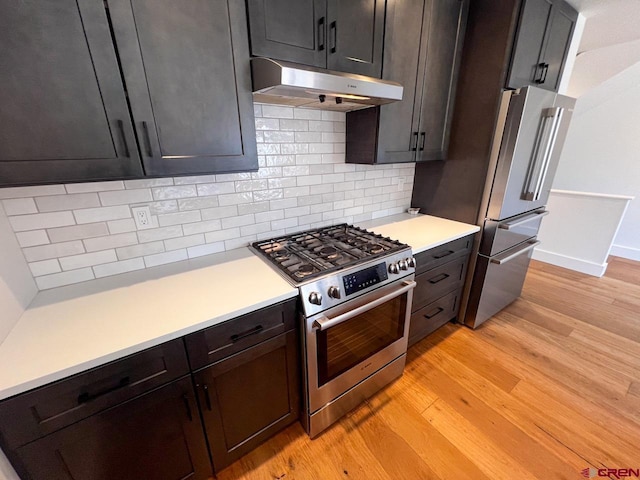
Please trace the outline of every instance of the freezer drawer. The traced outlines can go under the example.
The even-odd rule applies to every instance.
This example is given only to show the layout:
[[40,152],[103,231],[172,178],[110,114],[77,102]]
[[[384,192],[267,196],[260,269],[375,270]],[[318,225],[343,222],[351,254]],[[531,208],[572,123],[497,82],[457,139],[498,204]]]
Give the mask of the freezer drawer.
[[550,212],[542,209],[516,216],[502,221],[486,220],[484,226],[480,248],[480,254],[487,256],[494,256],[506,250],[516,246],[536,236],[538,233],[542,220]]
[[501,253],[491,257],[480,255],[478,257],[465,318],[465,323],[474,329],[514,301],[520,296],[533,250],[540,242],[533,238]]

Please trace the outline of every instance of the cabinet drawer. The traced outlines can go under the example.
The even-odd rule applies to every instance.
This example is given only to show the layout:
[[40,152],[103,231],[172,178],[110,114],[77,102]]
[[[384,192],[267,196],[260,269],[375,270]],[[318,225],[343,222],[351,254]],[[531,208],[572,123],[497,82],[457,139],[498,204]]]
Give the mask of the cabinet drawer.
[[466,256],[416,276],[415,278],[417,285],[414,290],[412,311],[415,311],[429,304],[449,292],[458,288],[463,283],[467,260]]
[[194,370],[215,362],[263,341],[276,336],[294,328],[295,324],[296,300],[294,299],[256,311],[184,337],[191,366]]
[[437,247],[428,250],[415,255],[416,265],[416,275],[429,270],[446,263],[469,252],[471,248],[473,240],[473,235],[461,238]]
[[0,404],[0,429],[8,448],[14,448],[53,432],[112,406],[116,405],[158,386],[164,384],[189,372],[188,363],[182,340],[178,339],[141,352],[9,399]]
[[455,317],[458,313],[460,294],[460,288],[438,299],[432,303],[420,309],[412,314],[410,320],[409,339],[408,341],[409,347],[431,333]]

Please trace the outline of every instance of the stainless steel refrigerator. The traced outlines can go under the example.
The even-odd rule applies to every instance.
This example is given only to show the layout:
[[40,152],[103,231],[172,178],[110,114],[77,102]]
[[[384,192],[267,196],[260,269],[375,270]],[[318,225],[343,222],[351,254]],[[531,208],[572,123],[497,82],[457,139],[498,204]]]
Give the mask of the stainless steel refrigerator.
[[517,90],[504,91],[502,95],[481,206],[479,224],[482,228],[479,244],[473,252],[460,317],[468,326],[475,328],[508,305],[520,296],[533,249],[540,243],[536,237],[543,218],[547,214],[546,205],[573,110],[575,99],[536,87],[528,87]]

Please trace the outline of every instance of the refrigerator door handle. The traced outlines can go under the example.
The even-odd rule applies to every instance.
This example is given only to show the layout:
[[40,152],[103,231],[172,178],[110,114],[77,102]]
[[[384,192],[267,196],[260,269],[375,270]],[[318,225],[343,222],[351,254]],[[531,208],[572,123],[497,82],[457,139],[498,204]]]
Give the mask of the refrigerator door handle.
[[534,160],[531,166],[526,183],[525,191],[522,198],[529,201],[536,201],[540,198],[550,163],[551,158],[560,127],[562,118],[565,109],[561,107],[546,108],[543,112],[543,125],[539,132],[533,157]]
[[500,229],[507,230],[507,231],[525,224],[538,219],[547,215],[551,212],[546,210],[544,211],[536,212],[531,215],[525,217],[517,220],[518,221],[510,222],[500,223],[498,227]]
[[538,240],[530,240],[532,241],[525,242],[524,246],[515,252],[510,254],[506,256],[497,256],[490,259],[490,262],[494,264],[502,265],[529,251],[534,248],[542,242]]

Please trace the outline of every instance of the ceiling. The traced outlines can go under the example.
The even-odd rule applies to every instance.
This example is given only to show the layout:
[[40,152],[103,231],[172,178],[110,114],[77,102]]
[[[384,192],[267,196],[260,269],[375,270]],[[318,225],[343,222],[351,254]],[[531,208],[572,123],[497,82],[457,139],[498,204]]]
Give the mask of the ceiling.
[[577,97],[640,61],[640,0],[568,0],[586,19],[585,25],[569,87],[567,94]]

